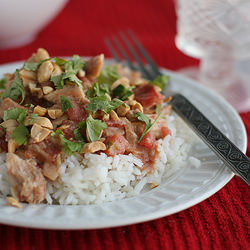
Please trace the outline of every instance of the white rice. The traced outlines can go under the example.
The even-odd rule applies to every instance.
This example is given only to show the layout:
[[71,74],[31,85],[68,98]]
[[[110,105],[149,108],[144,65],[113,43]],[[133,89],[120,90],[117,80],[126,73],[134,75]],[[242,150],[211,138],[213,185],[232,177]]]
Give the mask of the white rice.
[[[180,119],[170,115],[167,119],[168,126],[172,133],[163,139],[158,140],[158,147],[159,155],[155,163],[155,172],[148,176],[145,171],[141,171],[143,164],[141,160],[132,155],[117,155],[114,157],[109,157],[105,154],[85,154],[84,157],[72,155],[63,162],[60,168],[60,174],[56,181],[52,182],[48,182],[46,199],[49,204],[55,203],[76,205],[79,204],[96,204],[111,201],[118,200],[137,195],[148,185],[153,182],[159,184],[161,183],[162,177],[166,177],[171,175],[179,169],[188,164],[198,168],[201,162],[196,158],[189,155],[190,150],[195,143],[196,139],[193,133]],[[4,196],[10,194],[10,187],[7,176],[5,166],[5,153],[0,155],[0,193]]]

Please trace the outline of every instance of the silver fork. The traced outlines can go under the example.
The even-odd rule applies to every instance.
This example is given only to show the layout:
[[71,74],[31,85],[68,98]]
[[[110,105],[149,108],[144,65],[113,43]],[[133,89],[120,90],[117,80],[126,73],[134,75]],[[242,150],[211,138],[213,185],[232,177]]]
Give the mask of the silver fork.
[[[175,111],[189,126],[217,155],[225,164],[228,167],[237,175],[250,186],[250,159],[242,152],[218,129],[188,100],[182,94],[173,94],[170,103]],[[127,49],[135,60],[136,64],[131,61],[129,56],[124,48],[116,36],[113,36],[113,42],[122,56],[125,60],[127,64],[132,70],[136,70],[141,72],[146,79],[151,80],[156,78],[157,76],[162,74],[153,60],[149,55],[131,30],[129,30],[126,37],[123,32],[119,32],[120,38],[126,46]],[[105,42],[110,52],[116,61],[122,62],[122,58],[120,58],[116,52],[115,48],[112,44],[110,39],[105,39]],[[143,58],[148,63],[148,67],[145,66],[140,58]],[[135,51],[134,46],[140,52],[141,56]],[[132,43],[126,38],[130,36]]]

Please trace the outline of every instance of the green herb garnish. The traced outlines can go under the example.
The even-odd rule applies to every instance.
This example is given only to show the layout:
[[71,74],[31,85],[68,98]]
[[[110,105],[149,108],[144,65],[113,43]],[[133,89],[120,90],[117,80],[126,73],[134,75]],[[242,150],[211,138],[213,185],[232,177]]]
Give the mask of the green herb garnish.
[[70,100],[70,99],[64,96],[59,97],[61,98],[61,108],[62,112],[64,112],[69,109],[72,108],[74,108],[74,106]]
[[119,78],[119,76],[117,72],[117,66],[115,66],[109,65],[111,66],[106,66],[105,69],[103,69],[101,73],[97,79],[98,83],[101,84],[105,83],[107,84],[111,84]]
[[159,75],[151,82],[150,83],[150,84],[160,87],[163,92],[165,90],[165,86],[166,87],[170,77],[166,75]]
[[16,120],[20,123],[22,123],[27,114],[28,111],[26,109],[18,108],[12,108],[14,109],[5,110],[4,113],[3,119],[4,121],[9,120],[11,119]]
[[19,77],[19,70],[16,70],[15,75],[14,81],[12,83],[10,87],[3,92],[1,96],[2,98],[6,98],[8,97],[14,101],[15,101],[21,96],[22,98],[20,104],[24,101],[25,93],[24,89],[22,85],[22,83]]
[[22,123],[20,123],[17,128],[15,128],[11,135],[11,138],[15,140],[18,144],[19,145],[26,145],[28,141],[29,131]]
[[149,118],[144,114],[140,112],[137,112],[135,115],[136,118],[141,121],[145,123],[145,128],[142,134],[139,139],[139,142],[141,142],[141,141],[147,132],[148,133],[151,129],[156,123],[159,119],[161,114],[159,113],[156,118],[154,122],[152,123],[150,118]]
[[109,94],[109,85],[105,84],[98,85],[100,84],[96,82],[94,82],[91,89],[89,89],[86,93],[86,94],[89,99],[97,96],[102,96],[106,94],[106,93]]
[[0,80],[0,89],[5,89],[5,86],[6,80],[7,79],[3,78],[1,79]]
[[63,146],[62,150],[69,155],[71,155],[75,152],[76,152],[80,153],[84,144],[84,142],[74,142],[69,140],[64,137],[64,134],[62,130],[56,130],[56,132],[51,133],[51,137],[52,136],[58,135],[61,140],[63,144]]
[[133,94],[133,93],[132,89],[135,87],[132,87],[126,88],[121,84],[119,85],[115,88],[113,90],[113,94],[116,98],[117,97],[122,100],[126,100],[127,98]]
[[59,66],[63,66],[65,67],[65,71],[70,72],[74,72],[72,73],[76,74],[85,66],[85,62],[81,59],[79,55],[73,55],[72,59],[71,60],[67,60],[56,57],[54,58],[57,65],[58,64]]
[[119,107],[120,105],[124,104],[124,102],[116,98],[115,98],[110,101],[107,100],[109,99],[105,96],[97,96],[93,98],[90,98],[90,102],[87,106],[86,109],[94,113],[98,110],[104,111],[105,113],[109,113],[110,111],[115,109]]
[[[107,124],[106,123],[101,121],[102,120],[94,119],[90,114],[86,120],[86,128],[88,136],[91,142],[93,142],[99,140],[101,136],[103,129],[107,128]],[[81,125],[83,125],[84,123]]]
[[53,76],[50,80],[54,83],[55,87],[55,88],[60,89],[62,89],[64,86],[64,80],[68,79],[70,81],[75,83],[80,87],[82,87],[82,81],[75,76],[74,72],[65,72],[60,75]]
[[39,66],[44,62],[50,60],[54,59],[52,58],[46,58],[48,59],[44,59],[39,62],[34,62],[30,63],[28,62],[24,63],[24,67],[22,67],[26,70],[31,71],[36,71]]
[[29,123],[32,124],[33,124],[35,120],[38,116],[38,114],[33,113],[29,115]]

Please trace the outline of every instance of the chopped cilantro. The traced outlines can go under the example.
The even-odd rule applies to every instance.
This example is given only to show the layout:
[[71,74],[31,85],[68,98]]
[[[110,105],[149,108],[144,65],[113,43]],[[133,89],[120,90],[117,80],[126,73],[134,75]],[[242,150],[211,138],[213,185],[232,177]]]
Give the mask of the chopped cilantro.
[[115,109],[119,107],[120,105],[124,104],[124,102],[116,98],[115,98],[110,101],[107,100],[109,99],[105,96],[97,96],[93,98],[90,98],[90,102],[87,106],[86,109],[94,113],[98,110],[101,110],[105,112],[105,113],[109,113],[110,111]]
[[5,86],[6,80],[7,79],[3,78],[1,79],[0,80],[0,89],[5,89]]
[[79,86],[82,87],[82,81],[75,76],[74,72],[65,72],[60,75],[53,76],[50,80],[54,83],[55,87],[55,88],[60,89],[62,89],[64,86],[64,80],[68,79],[70,81],[75,83]]
[[69,155],[71,155],[75,152],[76,152],[80,153],[84,144],[84,142],[77,142],[71,141],[65,138],[62,130],[56,130],[56,132],[51,133],[51,137],[52,136],[58,135],[61,140],[63,144],[63,146],[62,150]]
[[70,100],[70,99],[64,96],[59,97],[61,98],[61,108],[62,112],[64,112],[69,109],[74,107],[74,106]]
[[20,123],[22,123],[24,119],[27,114],[28,111],[26,109],[18,108],[12,108],[14,109],[5,110],[4,113],[3,120],[5,121],[11,119],[16,120]]
[[53,59],[54,58],[46,58],[48,59],[44,59],[39,62],[31,62],[33,63],[26,62],[24,65],[24,69],[30,71],[36,71],[37,69],[43,62]]
[[18,144],[19,145],[26,145],[28,140],[29,132],[29,130],[21,123],[20,123],[17,128],[15,128],[11,135],[11,138],[15,140]]
[[106,123],[101,121],[102,120],[94,119],[90,114],[86,120],[86,128],[88,136],[91,142],[93,142],[99,140],[101,136],[103,129],[107,128],[107,124]]
[[57,65],[58,64],[59,66],[63,66],[65,67],[65,71],[70,72],[74,72],[72,73],[76,74],[85,66],[85,62],[81,59],[79,55],[73,55],[72,59],[71,60],[67,60],[56,57],[54,58]]
[[85,66],[85,62],[80,58],[81,57],[77,55],[73,55],[72,60],[66,61],[64,65],[65,65],[65,70],[67,71],[74,72],[74,74],[76,74]]
[[35,120],[38,116],[38,114],[33,113],[29,115],[29,123],[32,124],[33,124]]
[[150,84],[155,85],[161,88],[161,89],[163,92],[168,82],[170,77],[166,75],[159,75],[151,82],[150,83]]
[[158,114],[154,122],[152,123],[150,118],[149,118],[144,114],[140,112],[137,112],[135,115],[136,118],[141,121],[145,123],[145,128],[142,134],[139,139],[139,142],[141,142],[141,141],[147,132],[148,133],[151,129],[156,123],[159,119],[161,114]]
[[27,61],[24,65],[24,69],[30,71],[36,71],[38,67],[40,64],[41,63],[35,63],[37,62],[31,63],[27,63]]
[[119,85],[114,89],[113,90],[113,95],[117,97],[122,100],[126,100],[127,98],[133,94],[132,90],[134,87],[125,88],[121,83],[120,85]]
[[155,111],[156,113],[157,114],[158,114],[161,108],[161,104],[158,104]]
[[57,57],[52,58],[54,59],[56,64],[60,66],[63,66],[67,61],[67,60]]
[[2,98],[6,98],[8,97],[13,100],[15,101],[21,96],[22,98],[20,104],[24,101],[25,94],[24,87],[23,89],[22,83],[19,77],[19,70],[16,70],[15,75],[14,81],[12,83],[10,87],[3,92],[1,96]]
[[81,132],[81,128],[77,128],[75,129],[74,129],[73,133],[74,135],[74,139],[78,141],[84,141],[84,138]]
[[98,83],[101,84],[105,83],[107,84],[111,84],[119,78],[119,76],[117,72],[117,66],[116,66],[108,65],[110,66],[106,66],[105,69],[103,69],[101,73],[97,79]]
[[106,93],[109,94],[109,85],[105,84],[98,85],[100,84],[96,82],[94,84],[93,82],[92,88],[87,91],[86,94],[88,98],[92,98],[96,96],[102,96],[106,94]]

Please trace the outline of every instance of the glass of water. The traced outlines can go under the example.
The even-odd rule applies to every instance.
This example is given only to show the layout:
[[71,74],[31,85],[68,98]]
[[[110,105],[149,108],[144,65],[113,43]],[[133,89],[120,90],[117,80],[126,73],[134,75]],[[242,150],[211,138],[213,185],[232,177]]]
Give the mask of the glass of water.
[[[235,62],[241,60],[250,58],[250,0],[176,0],[177,14],[177,29],[176,44],[178,48],[186,54],[193,57],[201,59],[200,68],[189,68],[180,71],[194,78],[223,95],[238,111],[250,111],[250,73],[248,76],[235,70]],[[246,80],[249,81],[247,85]]]

